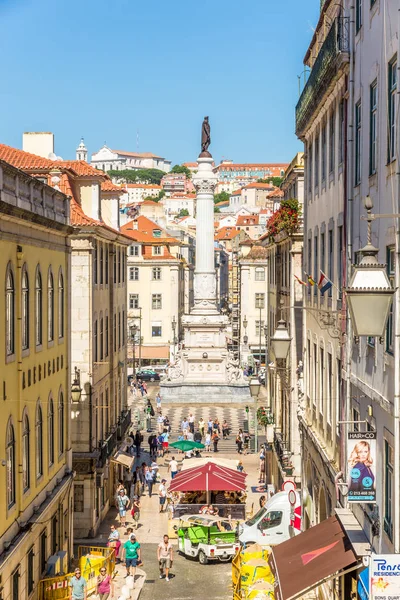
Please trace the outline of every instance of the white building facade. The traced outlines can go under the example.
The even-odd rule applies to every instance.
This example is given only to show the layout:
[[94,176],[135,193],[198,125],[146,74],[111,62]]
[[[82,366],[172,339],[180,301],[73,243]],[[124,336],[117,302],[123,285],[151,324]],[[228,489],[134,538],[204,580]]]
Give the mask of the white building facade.
[[168,172],[171,170],[171,161],[151,153],[146,153],[132,152],[121,150],[114,150],[105,145],[99,151],[92,154],[91,164],[100,170],[107,171],[112,170],[137,169],[156,169]]

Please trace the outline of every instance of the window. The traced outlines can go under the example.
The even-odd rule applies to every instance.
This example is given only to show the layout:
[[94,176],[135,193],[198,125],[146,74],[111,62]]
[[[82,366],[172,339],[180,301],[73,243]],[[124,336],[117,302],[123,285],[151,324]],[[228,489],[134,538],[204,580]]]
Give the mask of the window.
[[7,269],[6,278],[6,352],[8,356],[14,354],[15,350],[15,290],[14,277],[10,264]]
[[34,549],[32,546],[28,552],[27,559],[27,590],[29,596],[33,591],[34,589]]
[[384,440],[385,470],[385,489],[384,512],[384,531],[392,541],[393,533],[393,505],[394,483],[394,453],[392,447],[387,440]]
[[74,512],[84,512],[84,486],[80,484],[74,484]]
[[16,483],[16,467],[15,444],[15,438],[14,427],[10,418],[7,426],[6,447],[6,482],[7,504],[8,509],[15,504],[16,498],[16,491],[15,487]]
[[[316,236],[318,235],[314,236],[314,269],[313,278],[316,283],[318,283],[318,236]],[[314,295],[317,295],[317,289],[318,289],[317,285],[313,285],[314,291]]]
[[42,279],[39,267],[38,266],[36,271],[35,288],[35,329],[36,345],[39,346],[42,344],[42,329],[43,323],[42,318],[43,298]]
[[363,0],[355,0],[355,21],[356,32],[357,34],[362,25],[362,4]]
[[129,279],[134,281],[138,281],[139,279],[139,268],[137,267],[130,267],[129,270]]
[[377,82],[375,81],[370,87],[370,128],[369,151],[369,174],[372,175],[376,173],[377,159]]
[[[320,270],[323,272],[325,272],[325,233],[321,233],[321,237],[320,242],[321,246],[320,251]],[[317,281],[316,281],[317,283],[319,282]]]
[[152,294],[152,309],[154,310],[158,310],[162,308],[162,295],[160,294]]
[[22,297],[22,350],[25,350],[29,349],[29,341],[30,323],[29,300],[29,280],[26,266],[24,266],[22,273],[21,289]]
[[330,426],[332,422],[332,397],[333,375],[333,367],[332,354],[327,352],[327,368],[328,372],[327,374],[326,397],[326,415],[327,422]]
[[118,348],[121,348],[121,314],[122,313],[118,312]]
[[272,528],[280,525],[282,521],[283,512],[281,511],[271,511],[267,513],[267,514],[260,522],[260,530],[262,531],[266,529]]
[[139,307],[139,295],[137,294],[129,294],[129,309],[138,309]]
[[345,101],[341,99],[339,106],[339,163],[342,164],[344,160],[345,136]]
[[121,283],[121,251],[118,247],[118,283]]
[[105,318],[105,357],[107,358],[109,355],[109,319],[108,314]]
[[23,419],[22,449],[22,476],[23,490],[24,492],[30,488],[30,432],[29,417],[25,412]]
[[36,473],[37,479],[43,475],[43,423],[41,406],[38,401],[36,411],[35,435],[36,441]]
[[108,285],[109,281],[109,251],[108,244],[105,248],[105,284]]
[[326,181],[326,165],[327,167],[326,161],[327,155],[326,157],[327,151],[326,128],[327,130],[326,124],[324,124],[322,128],[322,141],[321,139],[322,144],[321,155],[321,173],[322,181]]
[[54,282],[53,275],[50,268],[48,274],[48,279],[47,308],[48,312],[47,316],[48,322],[48,341],[50,342],[54,340]]
[[104,244],[100,243],[100,258],[99,262],[100,278],[100,284],[103,284],[104,282],[104,250],[103,245]]
[[361,178],[361,100],[355,106],[355,185],[360,184]]
[[389,63],[388,72],[388,163],[396,158],[396,102],[397,80],[397,56]]
[[152,254],[155,256],[159,256],[162,255],[162,246],[155,246],[154,245],[153,250]]
[[342,269],[343,251],[343,226],[337,226],[337,242],[338,242],[337,246],[338,250],[337,261],[337,270],[338,292],[338,296],[340,300],[342,296],[342,291],[343,273]]
[[58,287],[58,334],[59,338],[64,338],[64,329],[65,325],[64,316],[65,309],[64,288],[64,280],[62,271],[60,270],[59,274]]
[[59,455],[62,455],[64,452],[64,404],[63,393],[61,392],[59,393],[58,408],[58,447]]
[[47,537],[46,530],[45,530],[41,533],[40,537],[39,548],[40,571],[41,576],[45,571],[46,569],[47,551]]
[[[255,330],[256,336],[259,336],[263,334],[264,322],[264,320],[256,320],[255,323]],[[261,324],[261,328],[260,326]]]
[[330,114],[329,123],[329,172],[332,173],[335,168],[335,121],[336,115],[334,111]]
[[155,280],[161,280],[161,268],[159,267],[154,267],[152,270],[152,279]]
[[315,143],[314,162],[314,183],[315,187],[318,187],[319,181],[319,143],[320,143],[319,139],[319,135],[317,135],[315,139]]
[[256,293],[255,296],[255,308],[261,309],[265,307],[265,294],[263,293]]
[[161,337],[162,335],[162,326],[157,324],[152,324],[152,337]]
[[116,352],[117,346],[117,340],[116,336],[117,330],[117,319],[116,314],[114,314],[113,321],[113,328],[114,346],[114,352]]
[[255,281],[265,281],[265,269],[261,267],[257,267],[255,270]]
[[13,572],[12,577],[12,600],[20,600],[19,582],[20,578],[19,568],[18,568]]
[[94,327],[94,331],[93,350],[94,362],[98,362],[98,322],[99,321],[95,320]]
[[122,346],[126,345],[125,344],[125,309],[123,309],[122,314]]
[[54,465],[54,406],[52,398],[49,399],[48,412],[48,452],[49,456],[48,457],[49,466]]
[[57,535],[58,531],[57,522],[57,515],[53,515],[52,519],[51,520],[51,554],[53,555],[57,553],[58,546],[57,541]]
[[102,316],[100,319],[100,361],[102,361],[104,357],[104,320]]
[[[336,417],[336,421],[339,421],[341,416],[340,409],[341,386],[342,378],[342,362],[340,359],[336,359],[336,388],[335,392],[336,398],[335,407]],[[339,433],[339,425],[337,430]]]
[[137,245],[131,245],[129,248],[129,255],[132,256],[139,256],[139,246]]
[[114,247],[113,256],[113,279],[115,285],[117,282],[117,264],[116,251]]
[[[386,352],[393,354],[394,344],[394,305],[392,300],[390,307],[388,319],[386,329]],[[395,247],[387,247],[387,273],[392,287],[394,287],[395,281]]]
[[98,282],[98,251],[97,242],[94,242],[94,249],[93,264],[94,280],[94,284],[97,284]]
[[308,167],[308,192],[311,193],[312,189],[312,172],[313,156],[312,149],[313,151],[312,142],[310,142],[308,146],[308,155],[307,159]]

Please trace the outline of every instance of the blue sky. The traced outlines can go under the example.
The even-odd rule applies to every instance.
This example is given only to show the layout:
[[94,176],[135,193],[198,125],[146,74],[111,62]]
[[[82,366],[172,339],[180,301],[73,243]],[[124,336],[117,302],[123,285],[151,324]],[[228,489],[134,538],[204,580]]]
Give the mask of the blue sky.
[[0,88],[0,142],[21,148],[22,131],[51,131],[55,133],[56,153],[65,158],[74,158],[76,146],[83,135],[90,153],[98,150],[106,140],[109,147],[135,151],[139,131],[139,151],[150,151],[178,162],[195,160],[199,152],[200,127],[204,115],[209,115],[212,129],[212,144],[210,148],[215,159],[231,158],[236,162],[271,162],[290,161],[301,145],[294,135],[294,109],[298,96],[298,74],[303,70],[302,61],[318,17],[320,0],[251,0],[172,0],[168,2],[157,0],[0,0],[0,52],[3,59],[2,78]]

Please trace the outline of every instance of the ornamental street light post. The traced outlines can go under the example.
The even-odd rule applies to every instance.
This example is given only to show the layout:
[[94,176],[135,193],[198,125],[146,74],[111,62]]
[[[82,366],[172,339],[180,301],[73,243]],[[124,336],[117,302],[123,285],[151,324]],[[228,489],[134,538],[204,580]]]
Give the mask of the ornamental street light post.
[[254,401],[254,429],[255,449],[256,454],[258,450],[258,432],[257,409],[257,402],[260,389],[260,383],[258,379],[254,378],[250,382],[249,386],[251,395]]

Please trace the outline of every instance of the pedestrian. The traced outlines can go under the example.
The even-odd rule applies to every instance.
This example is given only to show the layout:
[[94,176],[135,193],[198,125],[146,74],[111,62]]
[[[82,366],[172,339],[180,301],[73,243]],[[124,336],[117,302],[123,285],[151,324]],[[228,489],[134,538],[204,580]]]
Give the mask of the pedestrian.
[[124,489],[120,489],[118,496],[117,495],[116,508],[118,509],[120,520],[121,527],[125,527],[126,517],[126,512],[129,507],[130,503],[130,501]]
[[141,505],[140,504],[140,500],[138,496],[134,496],[132,504],[131,515],[133,519],[136,530],[138,528],[138,524],[140,517],[140,509]]
[[175,477],[178,471],[178,464],[176,460],[175,461],[175,456],[172,456],[172,458],[169,463],[168,467],[168,471],[170,474],[172,479]]
[[242,472],[243,472],[244,468],[242,461],[238,461],[237,467],[237,471]]
[[211,418],[209,418],[208,421],[207,425],[207,429],[208,433],[212,434],[213,426],[213,422]]
[[192,431],[188,430],[187,432],[186,439],[189,441],[194,441],[194,433],[193,435]]
[[169,433],[171,433],[171,427],[170,422],[168,416],[165,416],[164,423],[164,430],[165,430]]
[[250,435],[249,433],[245,433],[244,436],[244,441],[243,446],[244,454],[247,454],[249,449],[250,439]]
[[163,455],[163,435],[161,432],[157,437],[157,455],[158,457],[162,457]]
[[158,412],[161,413],[161,396],[159,392],[158,392],[155,399],[156,399],[156,407]]
[[105,567],[101,567],[99,576],[97,578],[97,583],[96,590],[100,600],[106,600],[110,597],[110,593],[112,598],[114,597],[114,585],[110,575],[108,575]]
[[223,439],[228,439],[229,433],[229,426],[226,420],[224,420],[222,425],[222,429]]
[[262,448],[260,453],[259,456],[259,483],[265,483],[265,455],[264,448]]
[[164,427],[164,417],[161,412],[160,412],[157,418],[157,423],[158,433],[161,434],[163,433]]
[[160,576],[161,580],[164,576],[164,570],[165,572],[165,579],[168,583],[169,579],[169,572],[172,567],[173,559],[173,548],[171,542],[169,541],[169,537],[166,533],[163,537],[163,541],[158,545],[157,552],[157,556],[159,564]]
[[81,572],[80,568],[76,568],[74,572],[74,576],[70,579],[69,586],[70,590],[69,597],[70,600],[87,600],[87,583],[85,579],[81,576]]
[[219,435],[217,430],[214,430],[214,432],[212,436],[213,445],[213,449],[214,453],[218,452],[218,449]]
[[205,423],[203,418],[201,417],[198,423],[199,430],[201,433],[202,437],[204,437]]
[[151,459],[153,457],[152,452],[152,442],[154,435],[152,432],[148,437],[149,453]]
[[127,491],[123,483],[121,480],[119,480],[117,485],[116,492],[116,497],[118,497],[119,493],[122,490],[126,495]]
[[147,386],[146,382],[143,382],[142,385],[143,390],[144,394],[142,395],[147,395]]
[[162,456],[163,456],[170,451],[168,451],[169,441],[169,434],[165,429],[161,436],[162,438],[162,448],[163,452]]
[[165,482],[166,484],[166,479],[162,479],[160,484],[158,493],[159,495],[159,503],[160,507],[159,511],[160,513],[164,512],[164,508],[166,500],[166,489]]
[[193,440],[196,442],[201,443],[202,439],[202,435],[199,429],[197,429],[197,430],[194,434]]
[[153,435],[152,444],[152,449],[150,457],[153,460],[155,460],[157,456],[158,444],[158,439],[156,435]]
[[152,429],[151,422],[151,416],[152,408],[150,403],[149,400],[145,410],[146,414],[146,429],[148,433],[150,433]]
[[211,450],[211,433],[208,431],[205,437],[205,450],[206,452],[210,452]]
[[263,495],[259,498],[259,502],[260,508],[263,508],[265,506],[266,502],[266,497],[267,496]]
[[186,417],[185,416],[181,424],[182,435],[186,436],[189,430],[189,423]]
[[139,562],[141,562],[140,556],[141,554],[140,545],[137,541],[135,533],[131,533],[129,539],[124,543],[125,556],[127,573],[126,577],[132,575],[135,579],[136,568]]
[[240,428],[236,437],[237,452],[240,454],[242,453],[243,445],[243,432]]
[[139,457],[140,455],[141,448],[141,444],[143,440],[143,437],[141,433],[137,429],[134,440],[134,444],[136,448],[136,456]]
[[190,432],[194,434],[194,417],[192,413],[190,413],[188,419],[189,424],[189,428]]
[[147,467],[147,469],[145,473],[145,481],[148,488],[149,497],[153,496],[152,495],[152,491],[154,483],[154,476],[152,470]]

